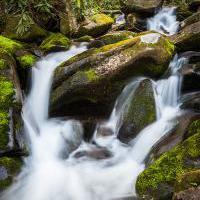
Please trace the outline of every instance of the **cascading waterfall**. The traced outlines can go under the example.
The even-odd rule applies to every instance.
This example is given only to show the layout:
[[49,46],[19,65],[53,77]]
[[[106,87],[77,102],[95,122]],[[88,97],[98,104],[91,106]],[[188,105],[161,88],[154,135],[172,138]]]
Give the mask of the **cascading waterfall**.
[[[106,136],[98,136],[97,130],[91,143],[84,142],[82,138],[83,131],[80,123],[72,120],[66,121],[62,121],[58,119],[49,119],[48,114],[49,101],[50,91],[53,73],[56,67],[63,61],[87,49],[83,45],[79,47],[73,47],[67,52],[52,54],[39,61],[33,69],[32,87],[29,95],[23,107],[23,118],[25,127],[25,131],[29,142],[30,155],[25,161],[25,166],[15,182],[3,195],[0,199],[7,200],[100,200],[106,200],[118,198],[126,196],[135,196],[134,187],[138,174],[145,169],[144,160],[155,143],[171,130],[175,125],[173,119],[182,113],[179,107],[180,90],[182,77],[178,70],[188,61],[186,59],[175,56],[174,60],[170,63],[169,71],[166,78],[156,82],[152,81],[154,91],[157,116],[157,121],[143,129],[128,145],[122,144],[117,138],[118,131],[121,125],[121,120],[127,105],[134,94],[140,82],[143,78],[134,79],[131,83],[126,86],[116,102],[111,116],[107,122],[99,125],[112,129],[112,135]],[[77,153],[96,150],[97,149],[105,149],[110,152],[110,156],[106,159],[97,160],[87,156],[77,157]]]
[[147,20],[147,26],[148,30],[151,30],[156,31],[163,34],[168,35],[172,35],[176,33],[178,31],[179,27],[179,23],[180,22],[176,21],[176,15],[174,6],[169,8],[165,7],[166,8],[161,9],[155,16]]

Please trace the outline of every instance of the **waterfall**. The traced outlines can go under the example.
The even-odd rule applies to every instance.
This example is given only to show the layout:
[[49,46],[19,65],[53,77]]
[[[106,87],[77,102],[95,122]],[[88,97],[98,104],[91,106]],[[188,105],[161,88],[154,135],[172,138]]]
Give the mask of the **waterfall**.
[[[108,200],[128,196],[135,196],[134,185],[138,176],[145,168],[144,160],[155,143],[158,141],[174,127],[174,119],[182,113],[179,107],[180,90],[182,81],[182,77],[178,70],[188,61],[184,58],[179,58],[175,56],[174,60],[170,63],[168,72],[165,78],[156,82],[151,80],[154,90],[157,117],[156,121],[143,129],[130,143],[126,145],[120,142],[117,137],[118,131],[122,124],[122,116],[140,83],[144,78],[135,78],[127,85],[117,99],[110,117],[107,122],[98,125],[92,141],[87,143],[82,138],[83,130],[80,122],[73,120],[63,121],[59,119],[49,119],[48,113],[51,84],[54,71],[59,64],[77,54],[82,52],[87,49],[85,45],[72,48],[66,52],[50,54],[39,61],[33,69],[32,76],[32,87],[23,107],[23,117],[26,134],[30,151],[30,156],[24,160],[25,164],[21,172],[14,183],[3,195],[0,199],[7,200],[102,200]],[[171,34],[175,32],[175,28],[171,28],[171,24],[167,24],[171,21],[175,22],[172,10],[163,10],[147,23],[151,24],[157,21],[159,27],[164,26],[158,30],[166,29]],[[112,132],[110,136],[98,136],[98,127],[110,128]],[[91,153],[100,152],[109,152],[106,159],[97,159],[89,156]]]
[[147,26],[148,30],[156,31],[160,33],[168,35],[172,35],[176,33],[178,30],[179,26],[179,22],[177,21],[176,20],[175,8],[173,7],[169,8],[165,7],[166,8],[162,8],[154,17],[148,19],[147,22]]

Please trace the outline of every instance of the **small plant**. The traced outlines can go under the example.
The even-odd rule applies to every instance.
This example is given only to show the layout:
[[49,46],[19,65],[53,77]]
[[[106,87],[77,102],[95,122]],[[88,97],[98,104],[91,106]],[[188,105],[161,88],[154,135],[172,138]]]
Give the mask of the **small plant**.
[[21,36],[28,31],[33,23],[34,23],[29,14],[30,13],[25,12],[21,14],[21,17],[16,28],[16,30],[17,34]]

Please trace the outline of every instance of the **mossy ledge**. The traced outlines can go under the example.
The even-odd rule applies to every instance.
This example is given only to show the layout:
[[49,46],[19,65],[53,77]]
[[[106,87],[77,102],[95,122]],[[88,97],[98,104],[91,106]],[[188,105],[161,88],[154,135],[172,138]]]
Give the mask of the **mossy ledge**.
[[[139,175],[136,184],[136,188],[137,192],[141,198],[146,199],[171,199],[174,189],[174,185],[176,180],[180,176],[187,172],[194,170],[196,167],[194,163],[196,159],[199,159],[200,155],[200,131],[198,128],[196,134],[190,137],[182,143],[174,148],[170,151],[164,154],[157,160]],[[166,188],[170,188],[168,193],[162,193],[162,186]]]

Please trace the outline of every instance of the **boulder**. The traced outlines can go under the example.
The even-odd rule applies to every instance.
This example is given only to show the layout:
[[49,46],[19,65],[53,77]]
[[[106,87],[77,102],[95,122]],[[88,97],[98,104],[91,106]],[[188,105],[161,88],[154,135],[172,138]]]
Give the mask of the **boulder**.
[[15,176],[19,173],[22,163],[22,161],[21,160],[17,158],[1,157],[0,160],[0,190],[1,192],[5,190],[8,186],[10,186],[14,177]]
[[[30,16],[16,15],[9,15],[8,17],[7,15],[6,24],[3,33],[3,35],[12,39],[14,39],[27,42],[32,41],[40,41],[45,37],[46,37],[48,33],[42,28],[33,21]],[[25,17],[26,17],[26,26],[21,24]]]
[[140,197],[147,200],[152,199],[158,200],[163,199],[167,200],[172,198],[173,193],[175,190],[176,179],[185,173],[191,171],[200,167],[199,163],[200,151],[199,147],[200,143],[200,126],[197,130],[193,130],[193,135],[183,142],[161,156],[152,164],[145,170],[139,175],[136,184],[136,190]]
[[[98,106],[94,105],[100,105],[100,112],[106,110],[110,112],[113,106],[114,101],[122,89],[126,84],[129,78],[136,76],[149,76],[153,78],[158,78],[164,73],[167,68],[168,63],[174,52],[174,46],[167,38],[157,33],[151,33],[147,32],[130,39],[126,40],[97,49],[91,49],[70,59],[59,66],[55,72],[55,75],[53,83],[53,91],[51,97],[51,107],[54,114],[61,114],[59,111],[66,115],[67,107],[71,110],[70,102],[75,104],[77,111],[81,109],[78,106],[81,101],[85,102],[84,106],[91,104],[95,109],[92,111],[97,113]],[[90,109],[86,109],[89,114]]]
[[138,87],[135,92],[134,92],[130,98],[127,106],[123,114],[122,119],[122,126],[119,131],[118,136],[119,140],[125,143],[127,143],[131,141],[142,129],[152,123],[156,120],[156,112],[154,96],[154,91],[152,86],[152,82],[148,79],[143,79],[140,83]]
[[171,38],[175,45],[177,46],[178,50],[183,52],[184,51],[197,50],[197,52],[200,48],[200,21],[197,22],[187,26],[181,30],[178,34],[176,34],[173,36]]
[[114,22],[114,19],[105,14],[96,14],[89,19],[85,20],[80,26],[77,31],[76,36],[80,37],[85,35],[94,36],[92,37],[97,37],[102,35],[106,33],[111,27]]
[[47,38],[45,38],[39,48],[46,54],[47,53],[57,51],[68,50],[71,44],[70,40],[67,37],[60,33],[54,33],[50,34]]
[[163,2],[163,0],[147,0],[149,1],[143,0],[120,0],[121,8],[122,12],[127,13],[125,14],[132,13],[137,13],[143,16],[150,16],[154,15],[155,11],[161,7]]

